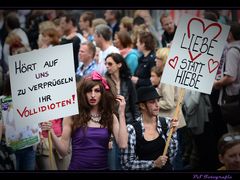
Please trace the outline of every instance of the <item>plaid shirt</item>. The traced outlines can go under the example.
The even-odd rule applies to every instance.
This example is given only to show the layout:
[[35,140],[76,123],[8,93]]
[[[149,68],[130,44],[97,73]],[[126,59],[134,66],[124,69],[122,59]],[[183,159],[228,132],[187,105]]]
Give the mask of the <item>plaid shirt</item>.
[[[129,133],[128,140],[128,147],[125,149],[121,149],[121,162],[123,170],[150,170],[155,167],[154,166],[154,160],[138,160],[138,158],[135,151],[136,145],[136,135],[134,127],[130,124],[127,125],[128,135]],[[168,157],[170,158],[170,162],[172,162],[173,158],[176,156],[177,152],[178,143],[177,138],[177,132],[176,132],[172,134],[172,137],[170,141],[168,152]],[[162,127],[160,121],[158,117],[157,126],[157,130],[164,140],[166,141],[166,139],[162,132]],[[142,116],[137,119],[137,121],[141,121],[142,133],[142,137],[145,131],[143,123]],[[170,130],[170,118],[166,118],[166,120],[168,127]],[[169,130],[168,129],[167,136],[169,134]]]
[[93,60],[88,66],[83,69],[84,65],[83,63],[80,63],[78,69],[77,67],[76,75],[81,76],[79,77],[84,77],[91,74],[95,69],[96,71],[97,65],[97,64],[95,60]]

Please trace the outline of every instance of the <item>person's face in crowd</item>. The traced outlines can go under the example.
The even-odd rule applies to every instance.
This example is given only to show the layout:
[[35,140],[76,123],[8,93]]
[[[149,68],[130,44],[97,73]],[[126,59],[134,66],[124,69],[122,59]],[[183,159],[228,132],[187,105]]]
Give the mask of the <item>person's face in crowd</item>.
[[162,26],[163,30],[165,30],[168,34],[172,34],[174,31],[174,22],[171,16],[167,16],[169,17],[164,17],[162,20]]
[[155,62],[156,60],[156,66],[160,68],[163,68],[163,63],[162,59],[157,56],[156,57]]
[[66,17],[61,17],[60,20],[60,26],[62,30],[63,33],[65,34],[69,32],[70,26],[70,21],[68,24],[66,21]]
[[84,44],[83,43],[80,47],[79,53],[79,57],[80,61],[84,63],[85,62],[91,59],[92,58],[92,54],[89,50],[88,46]]
[[91,106],[97,106],[99,103],[101,99],[101,90],[99,85],[94,86],[89,92],[86,93],[86,94],[88,102]]
[[160,81],[160,77],[158,77],[156,73],[152,71],[151,74],[150,80],[153,86],[156,87],[159,85]]
[[126,31],[128,30],[124,27],[123,23],[120,23],[119,27],[119,31]]
[[104,14],[105,20],[108,22],[112,20],[113,18],[114,20],[114,17],[112,13],[112,10],[106,10]]
[[159,113],[159,104],[158,106],[159,99],[155,99],[151,100],[145,102],[147,112],[149,115],[150,116],[154,117],[152,116],[157,116]]
[[97,33],[94,33],[94,40],[96,44],[96,47],[99,47],[101,50],[102,45],[101,41],[101,37],[100,35],[99,37]]
[[224,164],[227,170],[240,170],[240,143],[238,144],[237,144],[229,149],[223,154],[225,155],[219,155],[219,158],[220,162]]
[[82,30],[86,30],[89,26],[89,22],[88,21],[84,21],[82,15],[79,20],[79,28]]
[[57,17],[57,13],[56,10],[47,10],[46,13],[49,20],[52,20],[56,18]]
[[114,46],[120,49],[121,49],[121,44],[117,34],[115,34],[114,39]]
[[149,10],[143,10],[139,11],[139,16],[143,18],[144,19],[146,24],[152,23],[151,22],[152,20]]
[[42,34],[42,43],[47,46],[49,46],[51,42],[51,38],[46,34]]
[[121,68],[121,63],[117,64],[112,58],[113,57],[108,57],[105,62],[105,67],[106,65],[107,71],[110,73],[108,74],[113,74],[117,72],[119,72],[120,66]]

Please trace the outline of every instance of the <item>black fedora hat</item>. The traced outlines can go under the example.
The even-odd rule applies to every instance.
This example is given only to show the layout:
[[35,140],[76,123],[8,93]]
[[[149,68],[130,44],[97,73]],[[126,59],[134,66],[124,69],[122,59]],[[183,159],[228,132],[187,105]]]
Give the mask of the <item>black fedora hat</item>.
[[149,100],[158,99],[161,97],[153,86],[144,86],[137,89],[137,101],[136,103],[144,102]]

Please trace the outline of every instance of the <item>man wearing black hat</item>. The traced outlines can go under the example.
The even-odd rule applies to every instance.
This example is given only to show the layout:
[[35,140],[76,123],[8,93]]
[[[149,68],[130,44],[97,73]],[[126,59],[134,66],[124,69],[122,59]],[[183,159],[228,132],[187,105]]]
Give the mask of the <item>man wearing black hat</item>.
[[[123,170],[143,170],[166,171],[171,171],[172,167],[170,161],[173,159],[177,152],[177,135],[175,127],[179,126],[177,120],[172,120],[169,118],[165,118],[159,117],[159,108],[158,101],[160,97],[156,90],[153,86],[145,86],[137,89],[137,101],[142,115],[132,124],[128,124],[127,127],[129,136],[128,137],[128,148],[121,150],[121,162]],[[170,142],[168,154],[163,156],[163,151],[166,143],[168,131],[173,125],[174,129]]]

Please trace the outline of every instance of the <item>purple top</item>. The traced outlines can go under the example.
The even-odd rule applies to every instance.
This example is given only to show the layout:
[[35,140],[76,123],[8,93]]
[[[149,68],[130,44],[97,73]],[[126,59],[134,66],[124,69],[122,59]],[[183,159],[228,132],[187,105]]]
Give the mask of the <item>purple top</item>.
[[73,133],[72,140],[72,156],[71,161],[69,166],[69,170],[107,170],[108,168],[107,158],[108,156],[108,143],[110,138],[110,134],[107,128],[103,128],[87,127],[85,133],[83,128],[79,128]]

